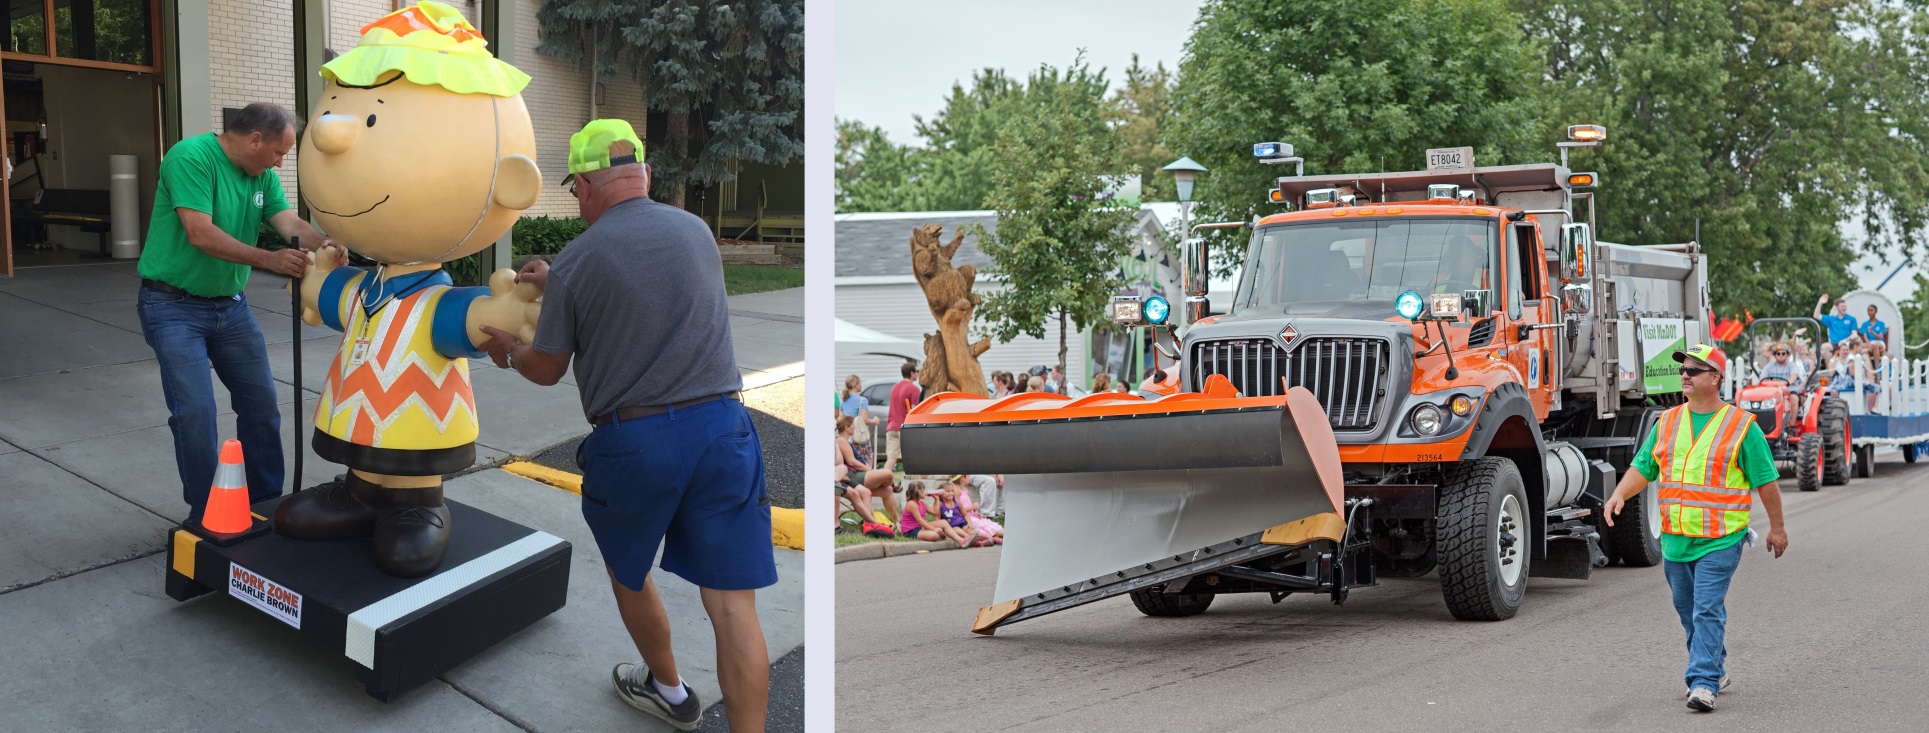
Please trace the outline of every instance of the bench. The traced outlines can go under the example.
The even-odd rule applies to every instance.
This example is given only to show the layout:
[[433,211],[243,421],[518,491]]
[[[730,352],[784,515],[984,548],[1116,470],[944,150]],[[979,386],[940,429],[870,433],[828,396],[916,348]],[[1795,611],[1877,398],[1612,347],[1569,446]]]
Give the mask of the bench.
[[108,238],[111,228],[110,214],[111,208],[109,191],[103,190],[66,189],[41,189],[35,193],[31,205],[22,218],[28,222],[39,223],[46,226],[61,225],[78,227],[82,232],[96,234],[99,242],[99,253],[84,253],[85,257],[110,258]]

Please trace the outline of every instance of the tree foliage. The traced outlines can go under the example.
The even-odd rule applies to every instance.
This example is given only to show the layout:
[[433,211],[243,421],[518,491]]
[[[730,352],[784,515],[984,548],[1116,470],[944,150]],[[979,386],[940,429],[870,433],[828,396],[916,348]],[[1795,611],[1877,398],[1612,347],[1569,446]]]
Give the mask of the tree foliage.
[[642,87],[645,107],[664,116],[664,129],[649,134],[660,142],[649,147],[647,154],[659,195],[680,206],[688,184],[732,180],[740,162],[784,165],[803,154],[804,0],[545,0],[537,14],[542,37],[538,52],[589,65],[599,81],[627,71]]
[[987,203],[999,213],[995,231],[976,231],[981,250],[994,261],[992,275],[1006,286],[988,295],[977,313],[989,333],[1002,342],[1023,334],[1042,339],[1048,319],[1056,319],[1060,334],[1059,366],[1065,368],[1068,333],[1081,332],[1103,321],[1109,300],[1119,290],[1118,264],[1132,249],[1136,208],[1100,196],[1108,185],[1105,177],[1119,165],[1119,138],[1109,126],[1093,121],[1106,89],[1102,72],[1092,72],[1081,59],[1061,73],[1046,66],[1031,76],[1028,87],[1042,95],[1032,114],[1015,115],[1004,121],[986,152],[990,163]]
[[[1854,289],[1848,266],[1860,248],[1902,244],[1922,233],[1929,180],[1924,169],[1925,98],[1924,15],[1905,4],[1868,0],[1811,0],[1798,4],[1767,0],[1517,0],[1532,34],[1546,41],[1546,75],[1552,115],[1542,137],[1550,148],[1565,123],[1601,123],[1610,131],[1604,147],[1575,152],[1573,167],[1600,171],[1600,238],[1635,243],[1688,241],[1699,219],[1716,307],[1720,313],[1806,313],[1819,294]],[[1859,220],[1861,230],[1845,239],[1843,225]]]
[[1143,201],[1176,201],[1175,182],[1170,174],[1160,172],[1162,167],[1179,158],[1164,143],[1169,130],[1168,121],[1173,108],[1172,91],[1176,76],[1161,63],[1150,69],[1143,67],[1134,53],[1132,64],[1126,69],[1123,84],[1114,90],[1108,101],[1105,117],[1116,129],[1120,138],[1120,160],[1141,179]]
[[1308,174],[1414,169],[1421,166],[1427,148],[1473,146],[1479,165],[1515,164],[1545,159],[1539,148],[1539,51],[1522,30],[1523,21],[1500,0],[1425,2],[1414,0],[1364,0],[1346,3],[1281,3],[1268,0],[1209,0],[1204,4],[1179,69],[1167,142],[1173,152],[1193,158],[1210,169],[1194,187],[1200,213],[1194,218],[1243,220],[1277,209],[1264,198],[1274,179],[1293,170],[1259,164],[1250,156],[1253,143],[1279,141],[1294,143]]
[[1043,69],[1022,82],[997,69],[987,69],[974,73],[970,86],[954,84],[941,109],[929,119],[913,116],[920,145],[901,145],[888,140],[881,130],[850,120],[839,120],[838,154],[836,163],[837,203],[839,212],[971,210],[986,208],[992,188],[993,147],[1003,130],[1015,120],[1046,114],[1057,101],[1060,86],[1072,85],[1071,97],[1081,125],[1095,135],[1120,117],[1112,112],[1102,71],[1070,79]]

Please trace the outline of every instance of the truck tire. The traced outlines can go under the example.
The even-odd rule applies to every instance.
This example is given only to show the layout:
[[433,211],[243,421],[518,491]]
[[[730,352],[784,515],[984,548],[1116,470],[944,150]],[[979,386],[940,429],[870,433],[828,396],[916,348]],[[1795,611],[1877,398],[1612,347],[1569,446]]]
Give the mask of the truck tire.
[[1445,483],[1441,487],[1436,531],[1441,581],[1447,607],[1455,618],[1463,620],[1503,620],[1516,615],[1524,595],[1531,556],[1530,506],[1518,468],[1510,459],[1485,457],[1463,462],[1448,469]]
[[1823,473],[1821,452],[1822,438],[1820,434],[1812,433],[1801,437],[1797,457],[1794,464],[1799,491],[1810,492],[1819,490]]
[[1875,469],[1875,456],[1876,446],[1872,444],[1855,447],[1856,457],[1854,468],[1854,477],[1866,479],[1874,477]]
[[1661,521],[1657,487],[1651,484],[1626,504],[1615,518],[1615,523],[1606,534],[1617,556],[1624,565],[1632,567],[1651,567],[1659,564],[1663,560],[1659,541]]
[[1851,474],[1851,463],[1856,456],[1850,455],[1853,448],[1849,445],[1847,432],[1848,410],[1846,401],[1836,398],[1825,398],[1820,407],[1818,418],[1818,429],[1821,437],[1824,463],[1823,485],[1844,485],[1849,481]]
[[1917,459],[1917,449],[1915,444],[1906,444],[1900,447],[1905,463],[1914,464]]
[[1156,617],[1180,617],[1196,615],[1205,612],[1212,603],[1215,595],[1209,594],[1171,595],[1164,593],[1163,585],[1134,591],[1129,594],[1132,602],[1143,614]]

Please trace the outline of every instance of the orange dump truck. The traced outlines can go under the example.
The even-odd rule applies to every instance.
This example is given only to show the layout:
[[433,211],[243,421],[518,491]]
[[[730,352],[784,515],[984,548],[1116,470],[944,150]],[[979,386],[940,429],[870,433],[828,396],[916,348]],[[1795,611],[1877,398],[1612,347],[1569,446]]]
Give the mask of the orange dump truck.
[[[1026,393],[998,400],[960,393],[936,394],[910,412],[903,430],[905,470],[915,474],[1006,474],[1007,538],[992,605],[981,610],[972,628],[981,633],[1084,603],[1127,594],[1142,613],[1160,616],[1196,615],[1225,593],[1325,593],[1336,603],[1382,576],[1440,575],[1447,608],[1458,619],[1500,620],[1516,614],[1530,577],[1582,578],[1612,561],[1640,567],[1659,563],[1659,518],[1651,489],[1607,527],[1599,508],[1660,411],[1682,401],[1673,351],[1707,339],[1706,266],[1697,244],[1634,246],[1593,241],[1591,224],[1572,215],[1594,178],[1551,163],[1476,168],[1463,148],[1447,165],[1428,171],[1284,176],[1264,195],[1284,210],[1246,222],[1202,224],[1193,232],[1248,233],[1235,297],[1218,313],[1205,298],[1206,238],[1186,241],[1183,304],[1125,296],[1113,302],[1115,322],[1151,329],[1170,379],[1156,392],[1069,397]],[[1254,146],[1263,163],[1294,159],[1286,145]]]

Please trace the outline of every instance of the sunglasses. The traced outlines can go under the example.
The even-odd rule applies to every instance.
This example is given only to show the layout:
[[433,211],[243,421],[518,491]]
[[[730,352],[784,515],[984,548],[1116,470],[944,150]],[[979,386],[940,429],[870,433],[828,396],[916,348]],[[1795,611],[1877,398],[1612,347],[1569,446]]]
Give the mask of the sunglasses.
[[1683,366],[1679,369],[1681,376],[1688,378],[1692,378],[1704,373],[1719,373],[1719,370],[1713,369],[1706,369]]
[[1787,356],[1791,355],[1791,351],[1782,350],[1773,352],[1773,355],[1778,356]]

